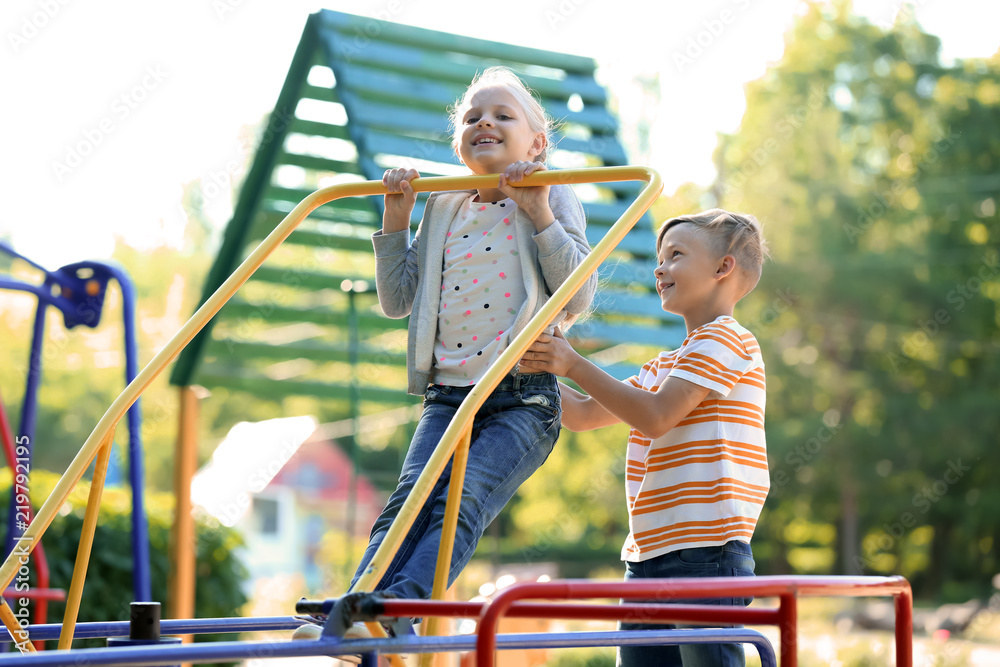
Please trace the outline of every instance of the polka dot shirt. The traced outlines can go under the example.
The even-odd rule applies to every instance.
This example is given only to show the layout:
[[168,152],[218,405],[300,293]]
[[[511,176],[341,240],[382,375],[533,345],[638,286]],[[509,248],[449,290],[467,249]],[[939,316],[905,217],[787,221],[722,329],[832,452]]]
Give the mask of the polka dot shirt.
[[498,202],[476,202],[475,195],[471,195],[451,224],[446,240],[435,356],[434,383],[455,386],[474,385],[505,349],[509,341],[508,331],[526,297],[514,221],[515,203],[509,199]]

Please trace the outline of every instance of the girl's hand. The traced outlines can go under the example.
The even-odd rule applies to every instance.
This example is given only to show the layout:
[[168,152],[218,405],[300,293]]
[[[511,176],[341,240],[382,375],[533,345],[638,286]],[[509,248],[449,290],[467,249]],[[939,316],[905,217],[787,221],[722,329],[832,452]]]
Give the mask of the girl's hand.
[[499,190],[505,195],[513,200],[532,220],[538,232],[542,231],[554,222],[555,218],[549,206],[549,186],[519,187],[513,187],[510,183],[517,183],[536,171],[542,171],[548,169],[542,162],[534,162],[520,161],[511,164],[499,177]]
[[410,181],[419,177],[419,173],[414,169],[395,168],[386,171],[383,176],[382,183],[391,193],[384,196],[385,208],[383,219],[383,233],[389,233],[409,229],[410,219],[415,204],[416,194],[410,185]]
[[581,359],[579,355],[565,339],[560,329],[556,327],[553,335],[542,333],[539,337],[525,353],[518,364],[520,368],[528,368],[539,371],[545,371],[561,377],[568,377],[577,361]]

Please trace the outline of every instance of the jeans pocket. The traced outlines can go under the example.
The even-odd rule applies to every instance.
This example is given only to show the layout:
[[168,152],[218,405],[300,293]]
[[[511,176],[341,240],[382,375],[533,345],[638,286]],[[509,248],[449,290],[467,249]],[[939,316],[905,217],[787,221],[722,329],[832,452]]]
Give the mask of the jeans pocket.
[[553,416],[558,416],[561,411],[560,401],[558,392],[547,388],[538,388],[526,387],[521,389],[520,400],[523,406],[541,408]]
[[676,553],[678,563],[683,567],[707,568],[712,567],[719,568],[722,555],[722,547],[695,547],[691,548],[680,549]]
[[[735,568],[733,571],[733,576],[738,577],[755,577],[753,570],[748,570],[740,568]],[[751,595],[747,597],[739,598],[733,598],[734,606],[739,606],[741,603],[744,607],[750,605],[754,599]]]

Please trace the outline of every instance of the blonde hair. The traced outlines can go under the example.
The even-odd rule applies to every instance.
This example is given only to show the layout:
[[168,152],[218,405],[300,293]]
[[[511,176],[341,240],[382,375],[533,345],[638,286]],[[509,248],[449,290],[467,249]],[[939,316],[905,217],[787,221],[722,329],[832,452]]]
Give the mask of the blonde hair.
[[542,132],[545,137],[545,145],[536,160],[543,163],[547,161],[551,140],[552,121],[534,94],[512,70],[503,66],[495,66],[487,69],[475,77],[459,101],[452,107],[450,115],[450,125],[452,133],[452,146],[457,154],[460,142],[460,138],[464,115],[471,106],[472,97],[481,90],[491,88],[501,88],[507,90],[512,95],[522,108],[529,126],[533,132]]
[[762,271],[763,262],[768,256],[767,242],[764,238],[760,222],[753,216],[748,214],[733,213],[717,208],[698,213],[679,216],[668,220],[662,225],[657,237],[656,248],[658,254],[664,237],[669,229],[677,224],[688,223],[695,225],[708,240],[712,248],[718,256],[733,255],[741,275],[745,290],[740,298],[752,291],[759,281]]

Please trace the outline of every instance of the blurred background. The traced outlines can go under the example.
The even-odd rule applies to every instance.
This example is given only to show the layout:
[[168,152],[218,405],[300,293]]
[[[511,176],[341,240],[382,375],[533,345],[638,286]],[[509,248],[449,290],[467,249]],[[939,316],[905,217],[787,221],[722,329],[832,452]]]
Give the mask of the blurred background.
[[[773,253],[758,289],[739,305],[736,315],[761,341],[769,378],[767,429],[772,487],[753,542],[758,574],[902,574],[930,615],[923,629],[941,644],[926,654],[938,664],[976,664],[973,652],[996,641],[1000,487],[990,481],[1000,467],[1000,255],[997,204],[1000,197],[1000,7],[982,2],[715,1],[650,11],[648,3],[576,0],[467,6],[400,0],[342,3],[205,0],[151,5],[125,2],[70,3],[15,0],[1,10],[0,86],[5,92],[0,143],[0,239],[50,269],[81,259],[114,259],[137,283],[140,360],[144,365],[192,313],[309,13],[323,7],[387,21],[594,58],[630,162],[657,168],[667,182],[651,221],[715,206],[752,213],[763,222]],[[627,430],[612,428],[565,439],[485,537],[460,595],[486,594],[505,571],[530,576],[621,577],[618,554],[627,529],[620,465]],[[120,324],[72,335],[52,316],[34,469],[62,472],[121,387]],[[220,390],[202,405],[200,465],[207,463],[238,422],[308,415],[325,424],[339,409],[294,397],[276,399]],[[145,394],[143,435],[149,492],[171,493],[178,399],[163,377]],[[18,414],[33,311],[29,300],[0,292],[0,386],[9,415]],[[369,522],[393,484],[407,434],[385,426],[360,451],[364,502],[356,521]],[[340,535],[317,526],[313,577],[295,585],[334,594],[357,560]],[[260,614],[287,589],[285,581],[243,585],[251,609]],[[297,461],[296,468],[335,469],[344,462],[324,450]],[[878,615],[854,608],[840,611],[853,627],[879,627]],[[642,364],[651,348],[640,345],[616,351],[619,363]],[[258,529],[277,521],[278,507],[261,502],[253,518]],[[816,664],[882,664],[855,662],[815,645]],[[0,257],[0,270],[30,279],[32,267]],[[951,632],[970,642],[944,650]],[[113,291],[108,308],[121,307]]]

